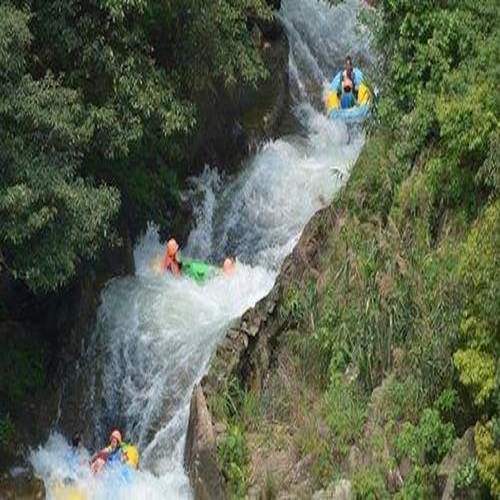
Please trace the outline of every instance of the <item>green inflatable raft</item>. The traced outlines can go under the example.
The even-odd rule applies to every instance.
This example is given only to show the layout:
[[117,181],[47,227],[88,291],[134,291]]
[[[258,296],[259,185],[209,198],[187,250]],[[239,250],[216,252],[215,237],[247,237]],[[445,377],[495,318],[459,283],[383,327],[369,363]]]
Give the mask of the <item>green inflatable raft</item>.
[[218,268],[205,262],[199,260],[189,259],[182,259],[182,274],[192,279],[198,283],[201,284],[205,282],[209,279],[215,276],[219,272]]

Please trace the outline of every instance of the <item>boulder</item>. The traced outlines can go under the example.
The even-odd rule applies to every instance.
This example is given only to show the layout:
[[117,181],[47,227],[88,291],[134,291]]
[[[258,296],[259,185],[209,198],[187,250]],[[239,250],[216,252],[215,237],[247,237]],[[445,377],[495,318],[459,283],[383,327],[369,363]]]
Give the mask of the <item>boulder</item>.
[[200,386],[196,386],[193,392],[191,400],[190,413],[184,458],[185,464],[196,499],[201,500],[222,499],[226,498],[223,478],[217,464],[217,453],[215,435],[205,397]]
[[13,477],[8,475],[0,478],[0,499],[5,500],[42,500],[46,498],[46,493],[43,481],[30,474]]
[[[468,460],[475,457],[474,428],[470,427],[466,431],[462,437],[455,440],[453,447],[444,458],[438,468],[438,478],[442,493],[441,500],[449,500],[460,497],[455,490],[455,476],[458,470],[465,465]],[[479,498],[479,494],[469,490],[467,493],[467,498]]]
[[351,475],[360,469],[365,465],[365,462],[363,454],[357,445],[352,445],[350,449],[348,457],[348,468]]
[[315,500],[349,500],[353,498],[352,490],[352,486],[350,481],[345,479],[341,479],[340,481],[331,485],[326,489],[319,490],[313,494],[312,499]]

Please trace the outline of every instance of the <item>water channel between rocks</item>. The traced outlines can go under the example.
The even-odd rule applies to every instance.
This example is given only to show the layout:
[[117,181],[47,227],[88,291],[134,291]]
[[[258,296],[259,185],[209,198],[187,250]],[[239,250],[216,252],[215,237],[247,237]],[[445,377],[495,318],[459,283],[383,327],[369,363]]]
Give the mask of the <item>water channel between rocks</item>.
[[[87,444],[93,450],[105,437],[112,425],[123,427],[128,441],[138,444],[141,454],[141,468],[132,484],[122,492],[125,498],[191,498],[189,483],[183,467],[183,454],[192,388],[205,372],[211,355],[230,323],[269,292],[273,285],[282,262],[294,247],[305,225],[317,210],[329,203],[347,178],[365,140],[361,131],[347,131],[345,124],[329,121],[320,108],[324,83],[330,80],[346,54],[351,54],[357,64],[365,68],[371,64],[367,32],[356,22],[361,2],[349,0],[336,7],[318,0],[283,0],[279,16],[286,30],[290,43],[289,72],[296,132],[262,145],[258,152],[247,161],[236,178],[222,179],[215,168],[207,168],[193,183],[193,197],[199,201],[195,211],[195,224],[182,254],[218,262],[226,255],[235,255],[238,260],[237,273],[230,278],[219,276],[201,286],[186,278],[154,275],[149,266],[150,259],[164,250],[153,226],[135,248],[136,275],[112,280],[104,289],[96,328],[80,368],[86,371],[88,391],[83,412],[89,416],[93,437]],[[58,479],[72,474],[92,498],[108,498],[112,486],[114,498],[120,497],[120,489],[101,479],[91,477],[87,467],[69,471],[67,462],[68,444],[60,434],[53,433],[46,445],[32,454],[31,460],[37,473],[44,479],[49,492]]]

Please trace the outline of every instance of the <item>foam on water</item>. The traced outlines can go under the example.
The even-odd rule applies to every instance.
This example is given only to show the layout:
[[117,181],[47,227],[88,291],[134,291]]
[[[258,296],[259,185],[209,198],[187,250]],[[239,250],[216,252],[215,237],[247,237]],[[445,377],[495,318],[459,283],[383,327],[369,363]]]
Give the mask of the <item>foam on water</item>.
[[88,387],[82,418],[90,418],[94,431],[87,444],[93,451],[104,442],[111,427],[118,426],[124,430],[128,441],[138,444],[141,454],[141,467],[131,485],[108,487],[115,482],[108,476],[91,477],[86,463],[69,472],[67,461],[69,447],[61,435],[54,433],[46,445],[32,453],[31,460],[36,472],[44,479],[49,488],[49,499],[64,477],[71,477],[94,498],[189,498],[191,494],[183,465],[183,456],[192,388],[205,372],[211,355],[231,322],[269,292],[284,259],[294,247],[306,223],[316,211],[327,204],[346,180],[363,144],[362,132],[350,133],[344,125],[327,120],[319,104],[323,87],[347,52],[367,55],[366,36],[355,26],[360,2],[349,0],[335,9],[319,0],[283,0],[279,15],[287,31],[290,43],[289,69],[298,133],[263,144],[235,179],[221,178],[216,169],[207,168],[192,184],[191,197],[197,201],[194,216],[196,224],[188,239],[184,254],[220,263],[225,254],[236,255],[238,262],[236,274],[229,278],[219,275],[200,286],[187,278],[176,279],[168,275],[159,276],[151,269],[150,260],[164,251],[156,230],[152,225],[135,249],[136,276],[111,280],[103,291],[97,326],[80,367]]

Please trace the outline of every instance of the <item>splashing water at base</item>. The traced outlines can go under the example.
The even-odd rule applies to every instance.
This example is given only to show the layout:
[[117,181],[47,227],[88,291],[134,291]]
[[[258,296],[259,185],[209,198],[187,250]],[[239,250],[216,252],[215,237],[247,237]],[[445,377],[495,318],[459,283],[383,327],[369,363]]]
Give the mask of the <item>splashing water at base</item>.
[[324,84],[346,53],[366,55],[365,61],[370,61],[366,40],[355,26],[360,3],[350,0],[335,8],[320,0],[285,0],[279,15],[286,29],[290,44],[289,71],[291,78],[297,124],[300,134],[281,138],[263,145],[247,163],[238,178],[225,183],[214,169],[208,169],[192,184],[195,194],[201,194],[203,200],[195,212],[196,226],[191,233],[185,250],[188,255],[220,263],[225,254],[238,257],[237,272],[229,278],[220,274],[201,286],[186,278],[176,279],[168,275],[158,276],[148,265],[152,258],[163,252],[156,230],[151,226],[135,250],[136,276],[111,280],[104,290],[96,328],[81,368],[87,375],[88,390],[86,408],[81,409],[94,430],[90,446],[95,449],[114,425],[124,429],[126,440],[137,444],[141,453],[140,469],[129,482],[120,481],[119,473],[111,470],[103,476],[92,477],[85,461],[69,470],[67,457],[70,449],[61,435],[53,434],[45,446],[32,453],[31,460],[35,470],[49,486],[49,497],[57,498],[64,477],[74,478],[71,487],[81,492],[80,498],[190,498],[191,493],[183,465],[183,456],[192,388],[206,370],[211,355],[230,324],[270,291],[284,259],[294,247],[304,226],[316,211],[329,203],[345,180],[361,149],[364,139],[360,132],[349,134],[345,124],[330,121],[316,108]]

